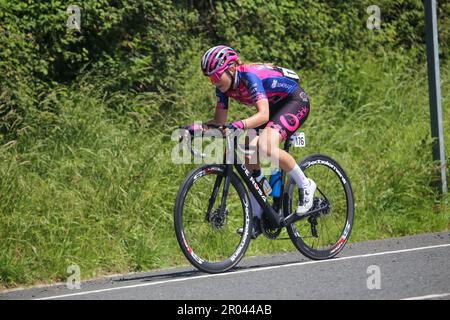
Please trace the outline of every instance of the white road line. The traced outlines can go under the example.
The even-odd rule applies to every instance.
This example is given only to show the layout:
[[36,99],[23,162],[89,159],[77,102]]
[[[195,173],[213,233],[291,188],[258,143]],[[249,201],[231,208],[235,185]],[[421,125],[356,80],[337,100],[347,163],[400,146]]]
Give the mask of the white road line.
[[168,283],[172,283],[186,281],[202,279],[214,277],[224,277],[232,275],[276,269],[314,264],[336,262],[353,259],[372,257],[391,254],[395,254],[441,248],[450,247],[450,244],[443,244],[439,245],[399,250],[376,253],[351,256],[327,260],[311,261],[287,264],[283,265],[266,267],[257,268],[217,274],[210,274],[199,276],[153,282],[133,285],[88,291],[47,297],[35,299],[33,300],[47,300],[92,294],[97,293],[128,289],[151,286]]
[[435,294],[422,296],[416,297],[414,297],[402,299],[400,300],[424,300],[431,299],[440,298],[448,296],[450,296],[450,293],[445,293],[443,294]]

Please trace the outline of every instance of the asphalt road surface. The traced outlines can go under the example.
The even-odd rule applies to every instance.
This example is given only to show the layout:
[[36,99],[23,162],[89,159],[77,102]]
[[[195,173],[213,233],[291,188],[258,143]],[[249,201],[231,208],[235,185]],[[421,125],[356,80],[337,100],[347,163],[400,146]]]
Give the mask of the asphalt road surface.
[[229,272],[216,275],[202,273],[191,267],[169,269],[143,273],[138,273],[82,282],[80,289],[68,289],[66,285],[60,285],[0,292],[0,299],[85,299],[92,300],[119,299],[208,300],[212,299],[235,300],[345,299],[427,299],[450,300],[450,231],[438,233],[424,234],[415,236],[348,244],[338,258],[322,261],[311,261],[297,252],[278,255],[250,258],[244,258],[236,268]]

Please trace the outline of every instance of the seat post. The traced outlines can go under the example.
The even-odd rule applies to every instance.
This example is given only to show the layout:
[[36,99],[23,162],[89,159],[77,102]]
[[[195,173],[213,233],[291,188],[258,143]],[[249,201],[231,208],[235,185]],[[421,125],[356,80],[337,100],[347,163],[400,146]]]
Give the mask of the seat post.
[[289,151],[291,144],[291,136],[288,136],[285,141],[284,144],[284,151],[289,152]]

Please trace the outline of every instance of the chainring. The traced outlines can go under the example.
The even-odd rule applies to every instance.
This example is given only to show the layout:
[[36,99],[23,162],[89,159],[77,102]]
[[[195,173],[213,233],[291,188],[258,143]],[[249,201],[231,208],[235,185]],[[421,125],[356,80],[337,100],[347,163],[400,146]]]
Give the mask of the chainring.
[[268,218],[264,217],[261,219],[260,220],[260,225],[262,233],[265,237],[271,240],[275,240],[280,234],[282,230],[282,228],[274,228],[270,227],[270,224]]

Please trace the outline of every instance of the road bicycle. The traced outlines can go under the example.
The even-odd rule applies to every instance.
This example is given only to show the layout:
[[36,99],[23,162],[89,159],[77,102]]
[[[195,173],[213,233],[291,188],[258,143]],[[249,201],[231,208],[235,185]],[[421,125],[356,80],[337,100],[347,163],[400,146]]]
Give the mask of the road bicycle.
[[[238,152],[249,152],[238,141],[238,135],[224,133],[224,127],[218,127],[221,131],[221,137],[226,139],[223,163],[203,165],[192,170],[186,177],[177,194],[174,209],[174,225],[177,239],[182,252],[190,263],[199,270],[209,273],[219,273],[227,271],[236,266],[246,253],[250,243],[253,224],[253,213],[248,191],[251,192],[263,210],[260,226],[264,237],[273,240],[279,238],[284,227],[294,245],[305,256],[314,260],[330,259],[342,251],[350,236],[354,219],[354,199],[350,181],[341,166],[330,157],[322,154],[307,155],[298,163],[306,175],[314,180],[317,185],[312,208],[304,215],[298,217],[296,210],[300,194],[296,183],[282,171],[281,180],[281,192],[279,197],[272,197],[264,193],[263,189],[243,163],[238,162]],[[205,156],[200,151],[195,149],[188,133],[185,130],[179,141],[187,146],[192,154],[197,157]],[[294,135],[284,142],[284,149],[287,153],[292,145],[301,146],[298,142],[299,135]],[[232,161],[227,161],[232,153]],[[240,234],[235,231],[241,229]]]

